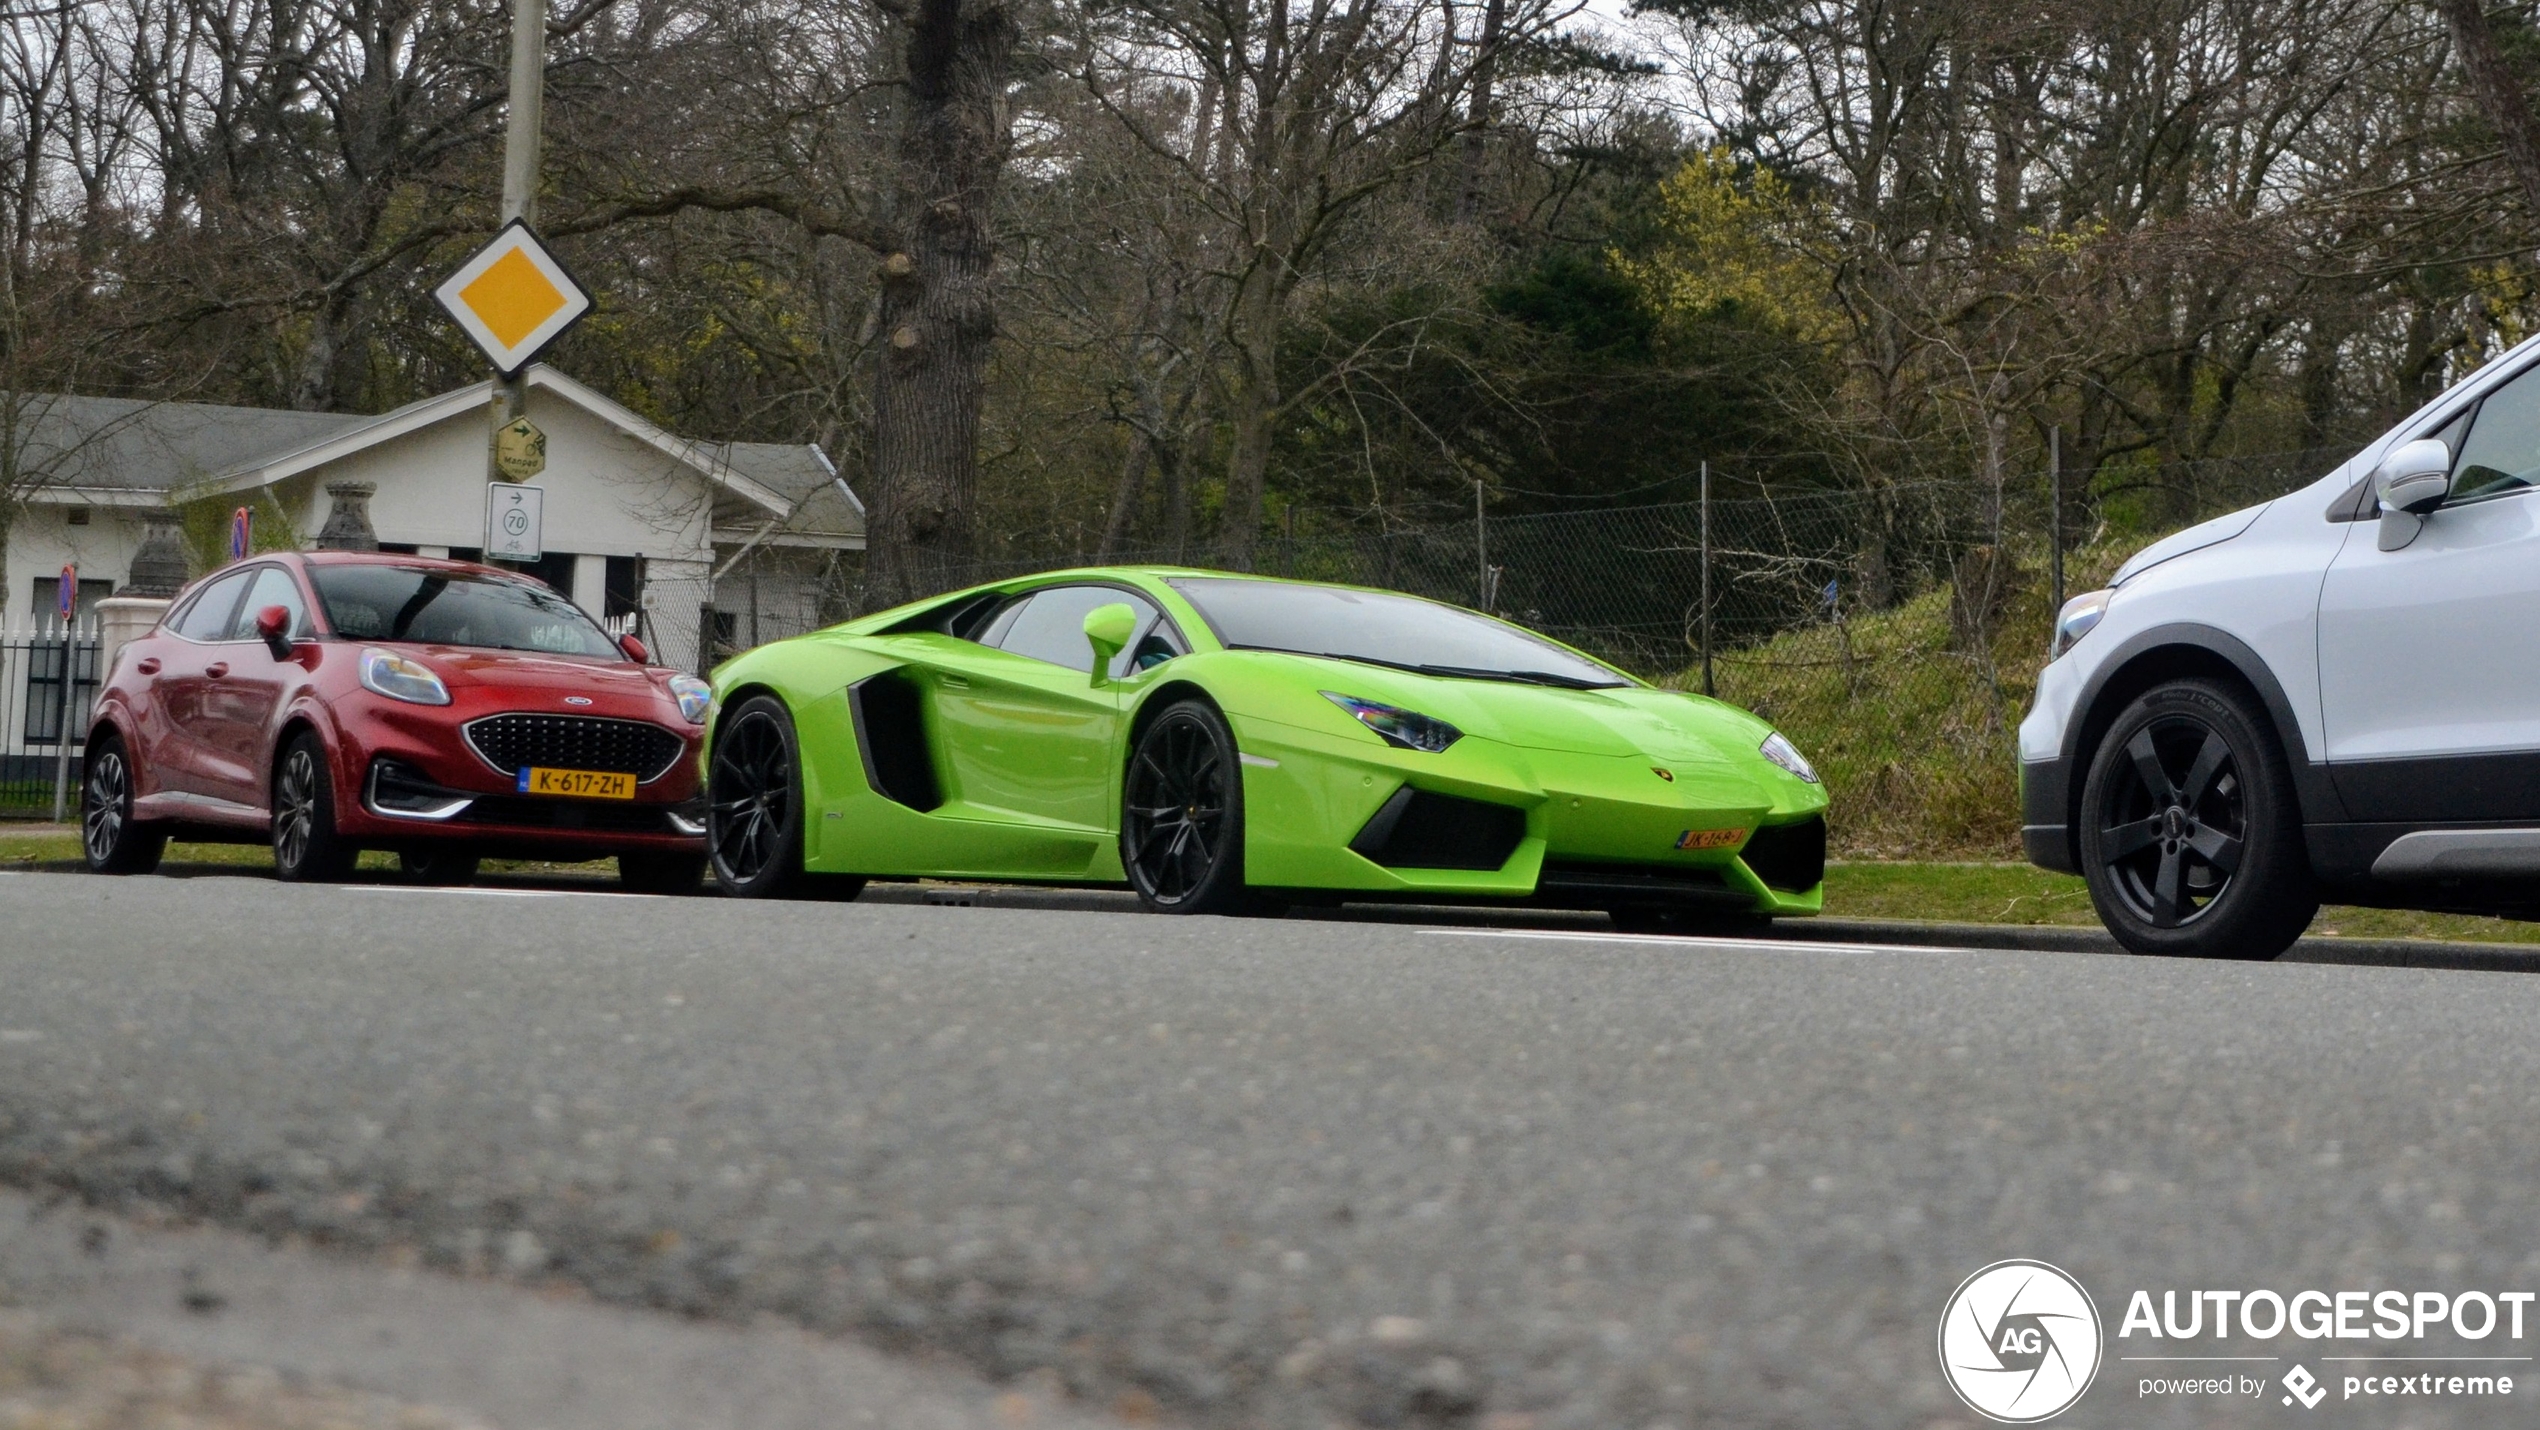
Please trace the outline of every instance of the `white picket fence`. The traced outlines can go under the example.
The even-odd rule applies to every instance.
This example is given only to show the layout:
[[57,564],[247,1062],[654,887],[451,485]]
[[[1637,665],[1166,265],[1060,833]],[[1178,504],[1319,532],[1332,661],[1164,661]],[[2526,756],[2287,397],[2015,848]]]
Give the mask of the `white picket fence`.
[[[82,740],[100,676],[101,639],[94,620],[78,622],[67,628],[57,617],[19,631],[0,631],[0,818],[42,818],[51,815],[65,723],[70,741],[72,789],[65,805],[74,804]],[[65,722],[65,670],[71,674]]]

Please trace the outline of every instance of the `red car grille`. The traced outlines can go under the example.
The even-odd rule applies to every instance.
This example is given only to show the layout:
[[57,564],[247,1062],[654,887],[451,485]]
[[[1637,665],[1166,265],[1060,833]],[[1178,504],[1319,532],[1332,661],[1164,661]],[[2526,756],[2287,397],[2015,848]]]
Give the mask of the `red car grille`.
[[639,721],[541,714],[504,714],[477,720],[464,727],[467,740],[480,756],[507,776],[525,767],[623,772],[647,782],[667,772],[685,748],[684,740],[664,728]]

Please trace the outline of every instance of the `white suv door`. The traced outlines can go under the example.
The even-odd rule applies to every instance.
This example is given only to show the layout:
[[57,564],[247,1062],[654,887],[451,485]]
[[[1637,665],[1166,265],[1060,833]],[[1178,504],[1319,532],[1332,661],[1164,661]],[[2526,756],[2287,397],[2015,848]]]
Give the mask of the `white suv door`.
[[2318,649],[2326,752],[2350,819],[2367,822],[2540,821],[2540,494],[2540,366],[2492,390],[2469,415],[2465,434],[2456,419],[2441,434],[2456,451],[2449,497],[2404,548],[2383,551],[2370,521],[2357,523],[2325,574],[2318,617]]

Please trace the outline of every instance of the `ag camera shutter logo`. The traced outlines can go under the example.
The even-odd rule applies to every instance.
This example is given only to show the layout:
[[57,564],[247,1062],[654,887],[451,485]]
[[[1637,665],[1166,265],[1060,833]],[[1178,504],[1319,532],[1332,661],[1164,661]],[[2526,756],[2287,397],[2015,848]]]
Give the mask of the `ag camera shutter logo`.
[[2094,1304],[2077,1279],[2045,1262],[2014,1259],[1988,1265],[1964,1280],[1946,1304],[1939,1327],[1938,1350],[1944,1375],[1954,1392],[1975,1412],[2002,1423],[2027,1424],[2048,1420],[2076,1404],[2092,1383],[2103,1355],[2102,1327]]

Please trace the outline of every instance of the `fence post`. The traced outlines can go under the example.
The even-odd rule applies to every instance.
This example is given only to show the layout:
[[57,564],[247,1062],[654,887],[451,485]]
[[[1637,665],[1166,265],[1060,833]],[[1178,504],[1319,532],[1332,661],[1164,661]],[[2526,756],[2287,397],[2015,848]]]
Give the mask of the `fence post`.
[[52,816],[52,823],[61,824],[65,817],[70,765],[69,749],[72,726],[72,704],[76,683],[76,622],[66,618],[63,623],[63,662],[58,697],[59,715],[56,732],[57,757]]
[[1491,596],[1487,555],[1484,507],[1484,481],[1477,477],[1473,482],[1475,497],[1475,530],[1477,554],[1477,607],[1485,612],[1489,610]]
[[2050,427],[2050,551],[2051,591],[2050,622],[2059,617],[2065,598],[2060,447],[2060,424]]
[[1707,459],[1700,466],[1699,496],[1700,630],[1702,684],[1705,697],[1716,697],[1713,670],[1711,524],[1710,482]]

